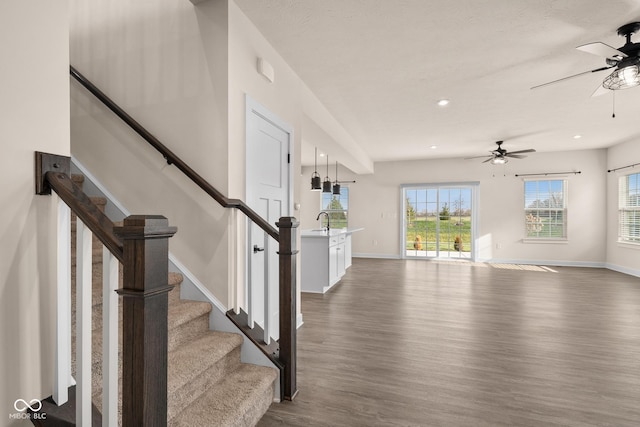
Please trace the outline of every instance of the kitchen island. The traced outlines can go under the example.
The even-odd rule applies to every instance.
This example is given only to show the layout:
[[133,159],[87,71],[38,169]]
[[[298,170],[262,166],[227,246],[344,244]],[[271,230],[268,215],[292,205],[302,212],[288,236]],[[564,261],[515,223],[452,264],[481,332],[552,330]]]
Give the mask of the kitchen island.
[[363,230],[363,228],[344,228],[340,229],[328,229],[302,230],[301,235],[301,292],[325,293],[339,281],[351,265],[352,251],[352,234],[357,231]]

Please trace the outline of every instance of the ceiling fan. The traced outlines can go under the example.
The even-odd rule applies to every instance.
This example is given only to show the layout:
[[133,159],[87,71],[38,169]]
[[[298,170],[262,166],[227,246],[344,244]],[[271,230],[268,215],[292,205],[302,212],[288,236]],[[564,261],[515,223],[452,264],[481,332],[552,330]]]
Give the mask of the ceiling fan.
[[499,148],[492,150],[488,156],[480,156],[465,158],[465,160],[472,159],[488,157],[483,163],[491,162],[493,164],[504,164],[508,162],[508,158],[514,158],[519,159],[527,157],[521,154],[535,152],[535,149],[528,149],[509,152],[505,149],[501,147],[504,141],[495,141]]
[[534,89],[564,81],[579,76],[615,68],[613,72],[603,80],[603,82],[593,94],[592,96],[600,95],[604,93],[608,90],[615,90],[624,89],[640,85],[640,43],[631,43],[631,36],[640,30],[640,22],[634,22],[622,26],[617,30],[617,34],[626,38],[625,45],[617,49],[601,42],[596,42],[583,45],[577,47],[578,50],[606,58],[606,66],[587,71],[542,84],[532,87]]

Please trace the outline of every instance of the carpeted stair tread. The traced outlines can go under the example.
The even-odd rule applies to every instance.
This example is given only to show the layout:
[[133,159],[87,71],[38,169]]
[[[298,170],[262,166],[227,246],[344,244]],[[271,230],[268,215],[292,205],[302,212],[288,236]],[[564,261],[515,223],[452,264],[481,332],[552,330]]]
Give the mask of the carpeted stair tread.
[[[168,319],[169,335],[169,354],[178,349],[189,345],[190,341],[193,337],[202,335],[208,332],[208,315],[211,310],[211,305],[206,303],[183,300],[169,306],[169,315]],[[101,405],[96,398],[102,395],[102,357],[103,331],[101,327],[93,330],[92,337],[92,395],[95,403],[100,409]],[[122,331],[123,325],[122,314],[120,310],[119,327],[119,332],[118,357],[120,361],[119,370],[121,376],[122,345],[123,333]],[[72,337],[72,345],[75,346],[75,337]],[[177,337],[177,335],[183,335],[183,337]],[[75,369],[75,362],[72,367]]]
[[237,369],[240,363],[240,347],[243,341],[242,337],[237,334],[213,331],[208,331],[199,337],[169,353],[168,358],[168,394],[170,398],[168,404],[168,419],[170,419],[199,397],[208,389],[213,386],[229,373]]
[[[199,335],[208,330],[208,315],[212,309],[211,304],[204,302],[182,300],[177,303],[169,305],[168,325],[169,341],[171,341],[176,330],[185,326],[189,327],[192,322],[204,316],[207,320],[207,327],[203,328],[196,326],[191,326],[197,330],[190,336]],[[92,336],[92,366],[101,372],[103,335],[102,325],[100,323],[100,327],[93,329]],[[119,346],[121,349],[123,333],[123,320],[120,312],[119,325]],[[75,334],[72,338],[72,343],[75,347]]]
[[175,286],[180,284],[183,280],[183,275],[179,273],[173,272],[169,272],[168,275],[168,284],[171,285]]
[[205,302],[182,300],[177,303],[169,305],[169,313],[168,324],[169,334],[174,329],[200,316],[207,315],[211,312],[212,308],[210,303]]
[[274,390],[274,383],[277,376],[275,369],[247,364],[241,364],[236,371],[231,373],[215,386],[206,391],[202,396],[169,421],[168,425],[172,427],[211,426],[222,427],[234,427],[255,426],[272,402]]
[[183,276],[179,273],[169,272],[168,280],[168,284],[175,287],[169,292],[169,305],[176,303],[180,301],[180,288],[183,280]]

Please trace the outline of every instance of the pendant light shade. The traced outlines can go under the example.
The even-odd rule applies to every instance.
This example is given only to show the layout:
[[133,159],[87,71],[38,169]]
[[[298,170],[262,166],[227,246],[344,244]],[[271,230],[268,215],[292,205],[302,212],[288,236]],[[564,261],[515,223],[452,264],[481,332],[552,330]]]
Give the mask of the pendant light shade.
[[327,156],[327,174],[325,177],[324,182],[323,180],[322,191],[324,193],[331,193],[331,183],[330,179],[328,175],[329,165],[328,167],[329,162],[328,155]]
[[332,193],[335,195],[340,195],[340,189],[341,191],[340,185],[338,179],[338,163],[336,160],[336,171],[334,184],[332,188]]
[[321,190],[321,180],[320,176],[317,171],[317,147],[315,148],[314,167],[314,171],[311,177],[311,190],[313,191],[317,191]]

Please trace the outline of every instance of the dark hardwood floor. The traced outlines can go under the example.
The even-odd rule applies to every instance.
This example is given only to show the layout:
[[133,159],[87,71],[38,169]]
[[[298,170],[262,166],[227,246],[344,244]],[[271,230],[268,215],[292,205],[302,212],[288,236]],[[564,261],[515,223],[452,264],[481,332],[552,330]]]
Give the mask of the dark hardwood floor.
[[296,400],[273,405],[258,426],[640,426],[640,279],[604,269],[477,264],[465,262],[356,259],[341,283],[325,295],[303,294],[302,307],[305,325],[298,332],[298,384],[300,392]]

